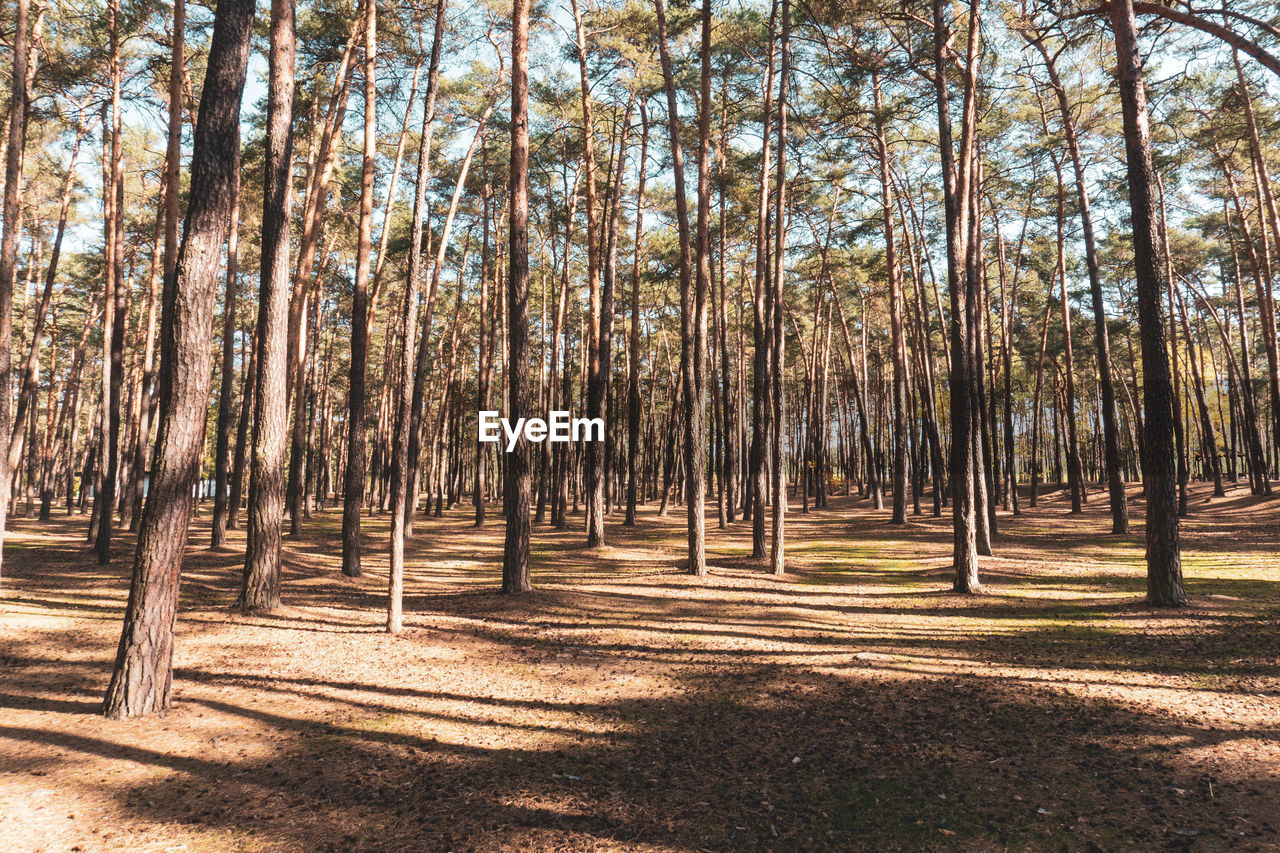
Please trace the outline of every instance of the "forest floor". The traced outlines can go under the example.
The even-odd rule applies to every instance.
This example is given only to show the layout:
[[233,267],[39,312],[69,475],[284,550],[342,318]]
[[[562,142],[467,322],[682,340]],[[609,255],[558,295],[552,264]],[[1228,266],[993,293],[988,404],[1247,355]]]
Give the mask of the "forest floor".
[[340,511],[323,512],[286,545],[285,607],[266,617],[233,612],[244,532],[232,533],[233,551],[207,550],[208,514],[198,517],[184,575],[175,664],[175,709],[162,718],[117,722],[99,716],[128,589],[132,538],[122,536],[115,564],[99,568],[84,550],[85,517],[14,521],[5,545],[0,630],[0,844],[4,850],[951,850],[1280,850],[1280,499],[1257,500],[1241,489],[1214,500],[1198,485],[1184,529],[1184,567],[1192,606],[1173,612],[1144,607],[1143,504],[1132,493],[1133,536],[1110,537],[1104,496],[1095,493],[1085,514],[1071,517],[1058,494],[1017,518],[1002,514],[996,557],[982,560],[985,596],[950,594],[950,518],[915,517],[898,529],[864,502],[840,498],[827,510],[788,514],[788,576],[777,580],[749,561],[749,523],[718,530],[710,506],[709,579],[681,574],[685,511],[646,508],[635,530],[610,517],[605,549],[586,550],[581,532],[535,527],[532,595],[499,596],[501,518],[475,531],[469,505],[420,522],[408,556],[405,633],[385,635],[386,516],[366,520],[366,574],[355,581],[339,575]]

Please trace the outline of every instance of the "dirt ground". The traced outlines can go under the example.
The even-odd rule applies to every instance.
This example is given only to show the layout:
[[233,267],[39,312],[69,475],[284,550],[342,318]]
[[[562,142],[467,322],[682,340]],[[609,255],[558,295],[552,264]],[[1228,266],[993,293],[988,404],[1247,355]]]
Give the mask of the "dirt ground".
[[897,530],[863,502],[837,498],[828,510],[788,515],[789,577],[776,580],[748,560],[750,529],[743,522],[709,533],[710,579],[682,575],[683,508],[659,519],[651,506],[632,531],[610,518],[607,548],[588,552],[581,533],[535,528],[532,596],[499,596],[501,519],[476,532],[467,506],[419,523],[407,570],[406,631],[395,639],[384,634],[387,518],[367,519],[365,577],[351,581],[338,574],[340,511],[322,513],[286,549],[285,607],[268,617],[233,612],[244,533],[232,534],[233,551],[207,550],[208,515],[198,517],[185,571],[176,655],[175,710],[161,718],[113,723],[99,715],[127,592],[131,538],[112,567],[98,567],[84,551],[85,517],[12,521],[0,591],[0,848],[6,851],[191,850],[1244,850],[1280,850],[1280,499],[1258,501],[1239,489],[1216,501],[1197,488],[1184,532],[1184,566],[1193,606],[1176,612],[1145,609],[1141,503],[1133,493],[1134,536],[1109,537],[1103,495],[1074,518],[1058,496],[1017,518],[1002,514],[996,557],[983,560],[984,597],[959,597],[949,590],[950,520],[916,517]]

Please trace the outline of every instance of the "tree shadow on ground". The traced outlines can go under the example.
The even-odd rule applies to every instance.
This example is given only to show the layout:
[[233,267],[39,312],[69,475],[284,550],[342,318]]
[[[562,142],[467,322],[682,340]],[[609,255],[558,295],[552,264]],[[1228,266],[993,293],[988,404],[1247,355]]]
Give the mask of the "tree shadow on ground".
[[[321,724],[219,700],[191,699],[179,714],[205,708],[271,727],[276,744],[269,755],[249,760],[215,747],[198,756],[176,755],[78,734],[0,726],[5,739],[157,766],[168,772],[162,780],[120,786],[113,794],[126,810],[147,821],[232,831],[239,837],[300,850],[494,850],[634,848],[736,850],[1114,849],[1118,846],[1171,849],[1263,849],[1277,842],[1278,781],[1255,765],[1202,764],[1195,757],[1198,748],[1234,739],[1276,738],[1276,732],[1225,731],[1181,723],[1106,703],[959,677],[890,682],[775,667],[745,666],[726,672],[687,675],[675,696],[591,704],[537,703],[531,708],[489,703],[485,711],[496,718],[553,712],[581,725],[548,748],[442,742],[419,734],[416,704],[437,704],[439,696],[399,690],[374,727],[365,720]],[[284,681],[254,687],[308,692],[325,686]],[[453,699],[486,706],[483,696]]]

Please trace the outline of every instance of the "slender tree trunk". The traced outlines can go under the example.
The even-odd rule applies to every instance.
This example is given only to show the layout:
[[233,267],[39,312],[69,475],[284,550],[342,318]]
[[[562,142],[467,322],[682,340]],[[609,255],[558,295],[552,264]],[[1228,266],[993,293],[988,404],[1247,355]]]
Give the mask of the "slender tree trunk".
[[729,341],[730,334],[727,306],[729,300],[727,274],[729,253],[727,223],[726,185],[727,180],[728,116],[728,75],[723,75],[721,83],[720,112],[720,137],[717,149],[717,194],[719,206],[717,248],[720,260],[718,267],[718,294],[716,298],[716,319],[720,348],[720,415],[723,428],[722,489],[725,497],[721,502],[721,526],[736,521],[736,499],[738,488],[739,409],[730,403],[736,396],[737,378],[732,371]]
[[1188,482],[1189,478],[1188,449],[1182,403],[1182,391],[1184,384],[1181,371],[1177,327],[1177,314],[1174,303],[1174,292],[1175,286],[1172,250],[1170,246],[1163,178],[1156,172],[1155,185],[1159,195],[1159,212],[1158,233],[1164,258],[1164,282],[1169,321],[1169,353],[1172,370],[1173,411],[1178,491],[1178,516],[1185,517],[1189,512]]
[[1065,209],[1065,188],[1060,161],[1055,154],[1053,158],[1057,184],[1057,214],[1056,218],[1057,254],[1056,276],[1058,281],[1064,345],[1064,360],[1067,470],[1069,496],[1072,514],[1080,514],[1084,500],[1084,482],[1079,448],[1076,406],[1075,372],[1070,307],[1066,278]]
[[907,457],[907,381],[906,350],[903,321],[903,293],[896,251],[892,213],[893,201],[889,170],[889,152],[885,134],[883,104],[878,70],[872,73],[875,109],[875,140],[882,196],[882,220],[889,285],[893,367],[893,467],[892,524],[906,524]]
[[342,572],[350,578],[362,575],[361,558],[362,542],[361,519],[366,483],[367,412],[366,389],[368,359],[370,258],[372,245],[372,213],[377,134],[376,117],[376,59],[377,51],[376,28],[376,0],[365,0],[364,87],[365,107],[364,140],[355,282],[352,303],[350,369],[342,544]]
[[[788,208],[787,197],[788,91],[790,80],[790,0],[781,0],[781,45],[778,100],[777,165],[775,208],[775,249],[772,287],[773,293],[772,361],[771,366],[773,419],[772,446],[772,501],[770,549],[772,573],[781,577],[785,571],[785,519],[787,504],[786,440],[784,367],[785,363],[785,336],[784,319],[786,308],[784,283]],[[709,21],[704,18],[704,26],[709,26]]]
[[112,0],[108,8],[110,50],[111,106],[112,111],[109,180],[104,187],[104,198],[109,195],[112,202],[105,223],[109,257],[104,285],[113,295],[109,303],[103,338],[104,347],[102,429],[103,434],[101,476],[99,488],[95,498],[97,524],[93,550],[100,565],[109,564],[111,557],[111,545],[120,457],[119,451],[124,375],[124,347],[129,305],[127,285],[124,274],[123,205],[124,201],[123,154],[121,103],[122,72],[119,39],[119,0]]
[[[241,382],[242,390],[232,463],[227,524],[228,529],[237,529],[239,525],[239,512],[244,496],[244,484],[247,461],[247,449],[250,421],[254,406],[254,392],[257,358],[257,333],[255,328],[250,332],[247,359]],[[242,351],[242,361],[246,357]]]
[[[26,127],[29,108],[27,81],[29,45],[28,20],[30,0],[17,0],[14,12],[13,65],[10,106],[5,163],[3,205],[3,233],[0,239],[0,435],[9,436],[13,426],[11,403],[12,369],[11,362],[13,295],[20,224],[19,219]],[[7,452],[0,461],[0,550],[3,545],[12,480],[12,470]]]
[[[231,470],[231,449],[236,425],[235,398],[235,339],[237,331],[238,274],[238,238],[241,203],[241,185],[239,172],[233,178],[233,203],[228,242],[227,269],[222,330],[220,380],[215,446],[215,491],[211,538],[211,549],[218,549],[226,546],[227,516]],[[251,377],[247,377],[248,381],[256,381]]]
[[1123,535],[1128,532],[1128,512],[1123,477],[1120,448],[1119,425],[1112,374],[1109,337],[1105,312],[1098,255],[1084,168],[1075,122],[1066,91],[1058,75],[1055,59],[1051,56],[1041,40],[1034,40],[1033,44],[1042,55],[1057,99],[1061,121],[1073,167],[1090,284],[1094,323],[1103,427],[1103,451],[1112,518],[1112,534]]
[[[477,358],[477,411],[489,410],[492,369],[490,354],[492,331],[490,320],[490,300],[489,280],[491,272],[490,233],[492,192],[486,146],[482,151],[482,241],[478,325]],[[475,444],[476,461],[473,496],[475,514],[474,525],[478,528],[485,526],[486,516],[488,449],[477,437]],[[552,365],[552,386],[554,382],[555,365],[553,356]],[[555,392],[549,389],[552,398]]]
[[[641,316],[640,312],[641,256],[643,237],[644,199],[648,150],[649,128],[645,100],[640,100],[641,126],[641,142],[636,207],[636,215],[630,299],[630,311],[628,369],[628,469],[628,475],[624,526],[635,526],[637,499],[643,500],[643,496],[639,495],[641,451],[640,444],[641,406],[640,371]],[[568,251],[566,242],[566,265]]]
[[424,221],[427,206],[426,192],[429,181],[430,153],[439,81],[440,55],[448,0],[437,0],[434,15],[432,44],[428,62],[428,75],[418,153],[408,266],[402,318],[403,335],[396,417],[393,438],[391,522],[388,606],[386,630],[394,635],[402,629],[402,611],[404,556],[404,542],[412,509],[409,505],[409,491],[412,478],[409,471],[410,432],[413,422],[412,409],[418,346],[426,347],[426,340],[419,344],[417,330],[418,308],[422,264]]
[[[601,348],[609,343],[602,341],[603,319],[600,283],[599,208],[597,197],[596,164],[592,105],[587,70],[587,50],[583,20],[578,0],[572,0],[578,50],[583,127],[583,154],[585,166],[585,202],[587,218],[587,270],[589,298],[589,338],[586,351],[588,372],[587,387],[587,417],[598,418],[603,417],[604,393],[607,386],[600,361]],[[602,442],[591,442],[586,445],[586,486],[587,490],[586,523],[588,548],[604,544],[604,447]]]
[[[528,369],[528,280],[529,104],[529,0],[513,0],[512,23],[512,61],[509,260],[508,287],[508,321],[509,353],[506,370],[509,393],[507,418],[512,422],[526,416],[529,410]],[[522,435],[513,451],[507,454],[504,481],[506,524],[503,560],[503,593],[528,593],[532,588],[529,570],[531,485],[529,465],[530,453],[528,441]]]
[[752,559],[763,560],[766,556],[765,508],[768,500],[767,451],[771,424],[770,385],[770,360],[769,307],[772,290],[770,283],[770,220],[769,214],[771,126],[774,96],[774,41],[779,0],[772,0],[769,26],[769,47],[764,83],[763,116],[761,138],[761,163],[756,219],[756,246],[753,288],[753,333],[754,341],[752,406],[753,428],[749,453],[748,498],[745,512],[752,521]]
[[1201,440],[1201,453],[1207,474],[1212,477],[1214,485],[1213,495],[1218,498],[1225,495],[1222,479],[1222,470],[1205,389],[1205,383],[1197,352],[1196,340],[1192,333],[1188,315],[1188,310],[1180,293],[1175,292],[1177,306],[1186,344],[1188,361],[1192,377],[1192,386],[1196,401],[1199,420]]
[[[681,299],[681,375],[685,386],[683,448],[688,529],[688,572],[699,577],[706,575],[704,494],[705,490],[705,466],[703,459],[706,444],[703,401],[704,382],[698,366],[705,363],[705,340],[699,332],[705,328],[705,293],[701,299],[695,294],[691,271],[691,252],[680,121],[672,64],[668,48],[666,18],[663,0],[654,0],[658,26],[658,44],[667,101],[668,125],[673,165],[680,257],[679,275]],[[709,27],[704,9],[703,25]],[[699,362],[698,353],[703,352],[703,360]],[[702,104],[709,109],[707,97]]]

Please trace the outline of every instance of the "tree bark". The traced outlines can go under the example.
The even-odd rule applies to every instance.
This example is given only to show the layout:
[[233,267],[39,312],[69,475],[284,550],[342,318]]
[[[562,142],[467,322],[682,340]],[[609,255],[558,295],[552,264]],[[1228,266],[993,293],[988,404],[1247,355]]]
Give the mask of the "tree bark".
[[769,492],[766,458],[771,422],[770,387],[770,335],[768,330],[771,319],[768,308],[772,290],[770,283],[770,219],[769,215],[771,126],[774,96],[774,40],[779,0],[772,0],[769,24],[768,54],[764,84],[759,191],[756,214],[756,246],[753,288],[753,334],[754,342],[752,412],[753,424],[751,445],[749,450],[748,499],[744,512],[752,521],[752,559],[764,560],[766,554],[765,510]]
[[[954,590],[963,593],[980,592],[977,557],[977,521],[975,513],[975,477],[981,474],[975,470],[973,451],[973,382],[969,374],[968,338],[972,331],[968,326],[965,307],[966,295],[962,290],[966,263],[967,212],[968,200],[971,104],[967,97],[962,140],[962,160],[959,175],[956,169],[946,71],[949,59],[947,46],[949,30],[944,19],[942,0],[933,0],[934,76],[944,190],[944,201],[948,254],[948,285],[951,296],[950,349],[952,442],[950,463],[953,498],[953,550]],[[971,4],[970,58],[974,57],[978,28],[978,2]]]
[[121,99],[122,75],[119,38],[119,0],[112,0],[108,7],[111,92],[111,137],[108,182],[104,187],[104,200],[110,196],[110,205],[105,218],[107,262],[104,286],[113,296],[109,299],[103,338],[104,349],[102,427],[103,441],[100,485],[95,495],[96,531],[93,549],[99,565],[109,565],[120,458],[119,450],[124,376],[124,345],[129,306],[128,289],[124,274],[124,192]]
[[[12,368],[11,364],[13,293],[15,284],[17,251],[20,227],[19,216],[26,129],[29,107],[27,80],[29,45],[28,20],[30,0],[18,0],[14,11],[13,68],[5,166],[5,181],[3,199],[3,233],[0,239],[0,435],[8,436],[14,427],[11,406]],[[0,461],[0,549],[2,549],[12,482],[12,472],[7,452]]]
[[788,92],[791,67],[790,38],[790,0],[781,0],[781,48],[779,68],[776,193],[775,198],[775,244],[773,276],[771,367],[772,391],[772,419],[773,423],[771,455],[772,501],[770,548],[771,571],[776,577],[785,574],[785,518],[787,506],[786,433],[786,406],[784,377],[785,359],[785,326],[786,298],[784,286],[788,204],[787,197]]
[[[508,418],[512,423],[529,413],[528,371],[528,206],[529,176],[529,0],[513,0],[512,23],[512,63],[509,262],[508,285],[508,327],[509,353],[507,362]],[[530,454],[528,441],[522,436],[507,456],[504,477],[506,528],[504,542],[502,592],[513,594],[532,591],[529,569],[531,484],[529,466]]]
[[872,73],[875,110],[875,140],[882,199],[882,224],[885,243],[885,258],[889,283],[893,380],[892,402],[894,431],[893,442],[893,465],[892,524],[906,524],[907,461],[907,381],[906,350],[903,319],[903,292],[896,250],[892,212],[893,201],[889,170],[889,151],[886,137],[882,95],[878,70]]
[[1161,282],[1158,266],[1154,201],[1152,193],[1153,173],[1142,62],[1138,47],[1133,0],[1111,0],[1110,15],[1118,54],[1117,75],[1119,79],[1125,139],[1143,359],[1144,429],[1147,517],[1148,603],[1158,606],[1184,606],[1187,602],[1182,581],[1178,527],[1175,461],[1169,452],[1173,446],[1173,393],[1160,300]]
[[355,282],[352,301],[350,368],[342,540],[342,573],[350,578],[362,575],[361,558],[362,543],[361,514],[365,497],[367,412],[366,390],[369,329],[369,291],[373,195],[376,158],[376,65],[377,51],[376,28],[376,0],[365,0],[364,49],[364,140]]
[[640,312],[641,254],[643,243],[644,200],[648,151],[649,127],[645,102],[642,98],[639,106],[641,118],[641,144],[639,158],[639,170],[636,200],[636,215],[630,299],[630,319],[628,344],[628,413],[627,470],[628,474],[624,526],[635,526],[637,501],[644,499],[640,492],[640,474],[641,452],[640,446],[641,410],[640,368],[641,318]]
[[[228,249],[221,346],[220,383],[215,442],[215,490],[210,549],[218,549],[226,546],[227,517],[230,499],[229,482],[231,475],[231,453],[236,425],[235,398],[235,340],[238,329],[237,318],[238,286],[238,238],[241,203],[241,182],[239,172],[234,176],[232,190],[233,198]],[[249,383],[255,381],[253,377],[245,377]]]
[[231,208],[231,186],[238,164],[238,127],[254,8],[254,0],[221,0],[216,10],[203,92],[195,129],[189,204],[176,273],[163,307],[158,434],[150,499],[145,504],[121,638],[103,709],[108,718],[121,718],[163,712],[172,705],[172,654],[181,567],[192,509],[192,490],[199,472],[212,363],[208,334],[213,322],[219,262]]
[[408,468],[414,380],[418,341],[417,328],[423,245],[424,220],[427,205],[426,194],[430,168],[430,153],[439,81],[440,51],[445,23],[447,0],[437,0],[434,15],[433,35],[428,64],[428,77],[419,142],[409,256],[403,314],[403,337],[396,417],[393,439],[390,557],[387,632],[394,634],[402,630],[404,546],[409,511],[408,502],[410,477]]
[[1057,71],[1055,58],[1050,55],[1042,40],[1031,40],[1043,58],[1057,99],[1061,121],[1074,173],[1090,286],[1094,323],[1103,427],[1103,451],[1112,520],[1112,534],[1123,535],[1128,532],[1128,514],[1121,460],[1118,417],[1112,373],[1109,341],[1097,248],[1083,162],[1075,122],[1066,93]]
[[293,155],[292,120],[295,54],[295,0],[272,0],[270,18],[269,80],[258,321],[258,357],[253,430],[250,453],[250,480],[246,553],[238,607],[250,611],[272,611],[280,605],[281,543],[284,508],[288,392],[287,383],[290,235],[292,205],[291,170]]
[[701,577],[706,575],[704,494],[705,488],[705,466],[701,460],[705,447],[702,392],[704,384],[697,371],[699,342],[696,299],[691,271],[692,257],[687,200],[685,190],[684,163],[680,121],[672,64],[668,46],[666,18],[663,0],[654,0],[658,29],[658,44],[667,104],[669,137],[673,164],[677,227],[680,253],[679,276],[681,299],[681,375],[685,389],[683,400],[684,413],[683,448],[687,515],[688,573]]

